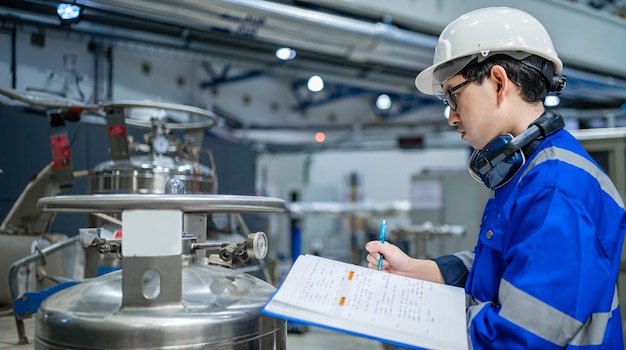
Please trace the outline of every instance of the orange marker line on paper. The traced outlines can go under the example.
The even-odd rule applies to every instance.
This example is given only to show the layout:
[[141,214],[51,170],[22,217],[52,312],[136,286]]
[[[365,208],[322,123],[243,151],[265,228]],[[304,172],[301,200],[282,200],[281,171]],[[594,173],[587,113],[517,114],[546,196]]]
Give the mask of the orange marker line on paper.
[[348,276],[348,280],[352,280],[354,276],[354,271],[350,271]]
[[343,306],[345,302],[346,297],[345,299],[345,297],[341,297],[339,303],[340,306]]

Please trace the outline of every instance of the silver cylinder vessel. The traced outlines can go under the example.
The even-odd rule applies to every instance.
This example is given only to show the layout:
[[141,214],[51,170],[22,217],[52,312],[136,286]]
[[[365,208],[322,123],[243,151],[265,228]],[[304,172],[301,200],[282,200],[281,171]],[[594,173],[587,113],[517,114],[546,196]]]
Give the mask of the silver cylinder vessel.
[[[79,284],[51,296],[41,306],[36,317],[36,330],[35,349],[225,349],[285,349],[287,333],[285,321],[261,315],[259,311],[275,290],[273,286],[248,274],[221,267],[188,264],[182,268],[182,307],[156,307],[122,308],[122,271],[112,272],[91,281]],[[155,288],[155,278],[149,276],[142,281],[147,289]]]
[[[80,283],[50,296],[41,305],[36,315],[35,334],[35,349],[193,349],[242,350],[246,349],[279,350],[286,349],[287,330],[286,321],[263,315],[260,310],[275,292],[275,287],[263,280],[241,271],[224,267],[201,264],[193,251],[195,248],[181,237],[183,214],[195,213],[260,212],[283,212],[286,204],[281,199],[253,196],[174,194],[110,194],[45,197],[38,201],[38,206],[48,212],[105,212],[122,215],[122,269]],[[142,216],[132,219],[139,211]],[[164,249],[168,254],[156,253]],[[160,229],[165,224],[170,228]]]
[[[170,132],[175,130],[198,133],[202,133],[217,123],[217,117],[210,111],[189,106],[158,102],[130,101],[115,101],[101,105],[106,114],[109,148],[112,160],[98,164],[90,173],[90,194],[121,193],[137,193],[141,194],[152,193],[164,193],[165,182],[174,177],[181,181],[187,193],[203,194],[217,193],[217,185],[215,167],[210,168],[198,162],[198,154],[201,149],[201,137],[191,137],[178,140],[170,136]],[[143,136],[147,144],[137,143],[126,135],[126,126],[149,130],[152,130]],[[173,123],[165,123],[167,113],[182,113],[188,117],[187,122]],[[138,120],[131,117],[137,110],[142,117]],[[130,156],[130,152],[139,152],[148,154]]]
[[[216,117],[208,111],[188,106],[153,102],[125,101],[115,101],[103,106],[106,116],[110,155],[112,160],[99,163],[89,172],[89,194],[113,194],[117,193],[136,194],[166,194],[166,184],[170,181],[177,181],[181,190],[189,194],[217,194],[217,176],[214,164],[210,167],[204,165],[199,162],[199,156],[201,140],[197,133],[202,133],[216,123]],[[99,255],[87,249],[85,267],[85,277],[92,277],[119,267],[121,263],[115,255]],[[197,123],[187,122],[170,124],[164,121],[165,111],[176,112],[183,112],[191,116],[199,117],[202,121]],[[126,134],[126,126],[152,130],[143,136],[145,143],[138,143]],[[197,137],[185,137],[181,140],[171,137],[171,130],[194,131]],[[140,121],[129,118],[137,107],[152,116],[147,120]],[[89,226],[102,227],[106,222],[102,218],[89,216]],[[209,160],[214,159],[209,153]],[[206,223],[206,215],[202,218]],[[201,238],[206,238],[206,232]]]
[[165,155],[144,155],[140,156],[134,156],[127,160],[115,160],[98,163],[90,173],[90,188],[89,193],[94,194],[121,193],[137,193],[141,194],[152,193],[164,193],[165,183],[171,178],[175,178],[183,182],[186,193],[198,193],[211,194],[217,192],[216,174],[214,170],[200,163],[176,157],[172,157]]

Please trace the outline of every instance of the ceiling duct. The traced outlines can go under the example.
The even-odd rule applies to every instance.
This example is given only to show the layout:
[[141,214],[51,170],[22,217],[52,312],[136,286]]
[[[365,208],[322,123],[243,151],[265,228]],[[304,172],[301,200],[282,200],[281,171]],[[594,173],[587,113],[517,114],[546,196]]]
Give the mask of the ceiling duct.
[[[386,23],[374,23],[281,3],[261,0],[90,0],[75,0],[88,8],[204,32],[219,34],[241,44],[232,46],[233,50],[241,51],[245,41],[278,47],[287,46],[305,51],[308,58],[304,64],[308,67],[323,65],[329,66],[338,65],[344,73],[350,71],[359,79],[367,75],[368,84],[380,83],[393,77],[402,81],[398,83],[386,84],[396,91],[399,87],[404,92],[417,93],[412,78],[421,70],[432,64],[433,55],[437,40],[435,36],[402,29]],[[626,95],[626,83],[621,79],[596,73],[590,74],[568,67],[565,73],[568,77],[568,87],[561,96],[563,106],[589,108],[616,108],[622,106]],[[260,57],[252,53],[246,53],[252,60],[259,61]],[[327,61],[328,56],[336,58],[334,62]],[[207,45],[218,46],[207,41]],[[303,72],[307,68],[298,68]]]
[[389,24],[379,23],[371,23],[297,7],[264,1],[254,0],[182,0],[178,1],[164,0],[80,0],[76,2],[85,6],[113,12],[199,30],[206,30],[269,43],[331,55],[357,62],[389,65],[417,71],[430,65],[436,41],[433,37],[400,29]]
[[[123,45],[125,40],[189,51],[245,62],[261,69],[269,69],[303,77],[314,70],[316,74],[328,74],[344,82],[358,80],[357,85],[425,98],[419,94],[413,83],[416,73],[431,64],[437,38],[426,34],[398,28],[390,24],[370,22],[276,2],[259,0],[74,0],[85,8],[83,20],[70,28],[74,31],[93,34],[106,41],[111,40],[112,45]],[[626,100],[626,81],[603,73],[574,69],[565,61],[568,86],[561,95],[561,108],[607,109],[621,108]],[[58,26],[57,20],[51,11],[58,2],[53,0],[3,0],[0,6],[0,15],[11,21],[16,18],[28,22]],[[283,46],[299,49],[298,58],[287,65],[278,65],[272,51]]]
[[[188,52],[200,58],[205,56],[239,64],[242,69],[257,70],[296,79],[305,79],[310,73],[323,74],[330,84],[355,86],[368,91],[381,91],[395,93],[424,102],[438,102],[420,94],[414,85],[414,78],[418,71],[431,64],[437,37],[398,28],[390,24],[378,23],[326,13],[283,3],[258,0],[73,0],[85,8],[83,20],[62,30],[89,34],[93,43],[100,42],[115,49],[148,50],[154,47],[164,50]],[[597,71],[570,68],[566,61],[568,85],[562,94],[559,108],[586,109],[585,115],[605,116],[597,111],[623,111],[626,106],[626,81]],[[52,0],[1,0],[0,17],[7,23],[41,24],[47,28],[59,28],[58,20],[52,10],[59,2]],[[300,50],[297,59],[284,65],[273,56],[274,48],[289,46]],[[417,122],[439,120],[441,112],[427,113],[420,111]],[[612,113],[606,119],[623,119],[623,113]],[[579,113],[569,113],[575,118],[581,118]]]

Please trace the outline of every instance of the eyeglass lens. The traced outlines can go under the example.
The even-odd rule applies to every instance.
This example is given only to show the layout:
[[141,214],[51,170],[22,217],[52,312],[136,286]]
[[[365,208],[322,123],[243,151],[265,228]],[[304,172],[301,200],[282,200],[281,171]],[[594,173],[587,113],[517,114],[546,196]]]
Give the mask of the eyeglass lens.
[[472,79],[468,79],[453,87],[445,91],[445,95],[444,102],[449,105],[452,111],[456,111],[457,107],[457,102],[454,96],[454,93],[466,85],[478,79],[474,78]]

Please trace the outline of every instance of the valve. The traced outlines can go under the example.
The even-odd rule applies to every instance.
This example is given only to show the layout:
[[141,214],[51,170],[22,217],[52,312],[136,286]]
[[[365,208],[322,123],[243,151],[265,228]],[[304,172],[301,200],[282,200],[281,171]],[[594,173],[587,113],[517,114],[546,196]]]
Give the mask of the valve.
[[209,264],[231,267],[234,261],[238,260],[247,265],[251,264],[253,257],[260,260],[266,257],[268,251],[267,236],[262,232],[258,232],[248,235],[247,240],[236,242],[210,243],[209,242],[199,243],[194,242],[188,245],[190,252],[197,250],[204,249],[209,253],[208,258]]

